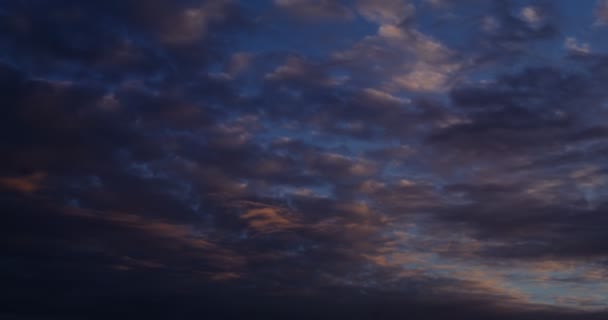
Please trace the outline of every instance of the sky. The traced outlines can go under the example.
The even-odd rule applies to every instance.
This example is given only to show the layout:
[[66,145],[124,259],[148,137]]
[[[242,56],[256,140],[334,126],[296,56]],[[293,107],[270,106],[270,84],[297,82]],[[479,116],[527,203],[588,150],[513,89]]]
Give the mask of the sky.
[[11,320],[85,319],[516,319],[608,319],[608,53],[608,0],[507,1],[465,0],[146,0],[0,0],[0,129],[0,317]]

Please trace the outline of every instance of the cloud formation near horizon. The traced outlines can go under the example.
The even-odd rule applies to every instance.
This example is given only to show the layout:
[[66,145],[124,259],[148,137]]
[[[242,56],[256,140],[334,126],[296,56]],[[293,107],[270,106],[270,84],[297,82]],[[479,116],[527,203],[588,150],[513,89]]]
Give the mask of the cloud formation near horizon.
[[608,47],[602,40],[607,31],[607,1],[550,1],[339,0],[197,1],[191,0],[105,1],[8,1],[0,5],[0,96],[4,107],[0,121],[0,191],[3,300],[0,315],[17,319],[63,319],[101,317],[184,317],[205,314],[220,318],[309,318],[522,319],[604,319],[608,305],[608,153]]

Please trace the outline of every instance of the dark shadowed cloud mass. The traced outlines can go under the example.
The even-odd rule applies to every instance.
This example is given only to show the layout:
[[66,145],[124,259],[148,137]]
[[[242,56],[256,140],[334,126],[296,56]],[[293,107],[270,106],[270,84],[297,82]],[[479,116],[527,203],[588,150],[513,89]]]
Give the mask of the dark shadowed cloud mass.
[[349,0],[156,0],[142,1],[0,0],[0,240],[1,319],[498,319],[608,319],[608,42],[608,1]]

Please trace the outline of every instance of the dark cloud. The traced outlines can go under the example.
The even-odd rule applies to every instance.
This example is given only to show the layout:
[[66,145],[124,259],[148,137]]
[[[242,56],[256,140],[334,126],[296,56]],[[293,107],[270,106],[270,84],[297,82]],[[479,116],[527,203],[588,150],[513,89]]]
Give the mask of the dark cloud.
[[451,93],[451,99],[463,121],[434,132],[430,141],[459,149],[459,152],[469,152],[475,155],[484,155],[495,156],[507,153],[511,155],[517,154],[534,156],[542,151],[555,150],[564,146],[574,139],[581,139],[585,136],[593,139],[593,135],[602,131],[594,125],[590,128],[586,128],[589,121],[580,110],[592,110],[597,108],[597,102],[604,98],[595,91],[595,80],[583,74],[550,68],[525,69],[517,74],[500,77],[494,82],[475,87],[455,88]]
[[[0,40],[9,48],[2,57],[10,59],[33,74],[53,74],[58,77],[68,77],[74,80],[94,81],[105,78],[128,80],[153,77],[162,77],[178,74],[182,77],[221,58],[224,39],[217,39],[216,34],[223,31],[226,36],[231,30],[242,28],[249,23],[236,4],[230,1],[219,1],[198,3],[190,1],[175,2],[159,0],[143,5],[133,1],[122,1],[96,2],[84,5],[76,1],[62,1],[58,2],[38,1],[32,4],[17,2],[5,5],[3,12],[2,35]],[[20,54],[25,51],[36,52],[35,56]],[[81,68],[80,64],[86,64],[87,69]]]

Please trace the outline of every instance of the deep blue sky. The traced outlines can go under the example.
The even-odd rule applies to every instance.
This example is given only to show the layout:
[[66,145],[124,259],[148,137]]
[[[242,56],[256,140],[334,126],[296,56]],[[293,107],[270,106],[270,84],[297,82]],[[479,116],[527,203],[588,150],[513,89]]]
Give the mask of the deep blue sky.
[[0,279],[3,287],[0,316],[10,319],[155,318],[324,319],[603,319],[608,318],[608,125],[608,1],[362,0],[288,0],[248,1],[160,0],[136,1],[17,0],[0,2],[0,213]]

